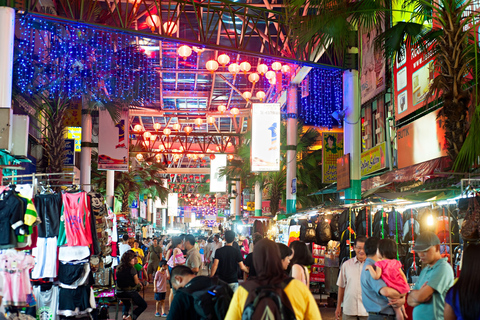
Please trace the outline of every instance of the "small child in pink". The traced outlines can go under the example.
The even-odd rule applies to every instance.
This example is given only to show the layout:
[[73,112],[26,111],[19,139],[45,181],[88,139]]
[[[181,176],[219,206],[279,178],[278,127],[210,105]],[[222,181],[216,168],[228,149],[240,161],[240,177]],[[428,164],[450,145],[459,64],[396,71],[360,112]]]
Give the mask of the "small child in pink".
[[163,316],[161,317],[166,317],[165,309],[164,305],[165,301],[167,288],[166,284],[170,277],[168,269],[167,261],[165,260],[160,261],[158,270],[155,275],[154,282],[154,297],[156,301],[156,311],[155,316],[158,317]]
[[[377,252],[377,256],[381,259],[375,263],[375,270],[372,265],[367,266],[365,270],[368,270],[373,278],[377,280],[381,278],[386,284],[389,287],[396,290],[400,293],[402,298],[407,294],[410,290],[406,277],[401,268],[401,263],[396,258],[397,251],[396,248],[396,243],[390,239],[383,239],[379,241]],[[397,320],[404,320],[405,310],[404,305],[400,308],[394,308]]]

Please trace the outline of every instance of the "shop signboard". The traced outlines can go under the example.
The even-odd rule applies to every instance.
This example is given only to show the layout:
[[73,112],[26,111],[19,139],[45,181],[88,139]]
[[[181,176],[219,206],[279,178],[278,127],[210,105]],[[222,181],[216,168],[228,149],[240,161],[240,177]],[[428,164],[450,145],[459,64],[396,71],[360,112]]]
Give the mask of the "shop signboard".
[[81,131],[82,133],[81,127],[67,127],[66,138],[69,139],[74,139],[75,141],[75,152],[81,152],[81,138],[82,136]]
[[252,106],[252,132],[251,155],[251,172],[263,172],[280,171],[280,127],[281,123],[280,110],[280,104],[253,103]]
[[171,217],[178,216],[178,193],[169,193],[168,196],[168,216],[173,216]]
[[270,200],[266,201],[262,201],[262,216],[269,215],[271,215]]
[[416,120],[409,124],[398,129],[397,133],[398,165],[399,169],[441,157],[447,156],[447,143],[445,137],[445,131],[443,127],[443,119],[438,116],[440,110],[436,110]]
[[114,122],[107,110],[99,110],[99,123],[98,170],[128,171],[129,165],[128,121],[129,119],[127,110],[120,113],[120,117],[117,122]]
[[333,183],[337,181],[337,159],[343,155],[343,133],[327,132],[322,132],[322,157],[323,161],[322,170],[322,179],[323,183]]
[[226,209],[228,204],[228,195],[217,195],[216,204],[217,202],[217,208],[220,209]]
[[350,188],[350,154],[346,154],[337,159],[337,190],[342,190]]
[[64,165],[67,166],[74,166],[75,164],[75,140],[73,139],[65,139],[65,147],[66,153],[64,161]]
[[226,180],[226,176],[220,176],[220,170],[227,166],[227,154],[217,154],[214,159],[210,160],[210,192],[226,192],[227,190]]
[[365,176],[375,172],[386,168],[387,161],[386,160],[386,142],[384,142],[362,153],[361,154],[361,176]]
[[362,38],[361,51],[362,55],[361,88],[361,103],[363,104],[372,99],[376,96],[385,91],[385,87],[386,83],[385,78],[385,67],[386,65],[383,50],[375,48],[375,38],[385,30],[383,25],[379,30],[375,29],[362,33]]

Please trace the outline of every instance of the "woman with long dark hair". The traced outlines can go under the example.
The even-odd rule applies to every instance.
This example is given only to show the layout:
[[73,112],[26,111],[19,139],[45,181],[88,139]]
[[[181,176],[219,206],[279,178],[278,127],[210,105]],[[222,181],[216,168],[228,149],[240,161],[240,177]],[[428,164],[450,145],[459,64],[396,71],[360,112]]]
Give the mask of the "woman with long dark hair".
[[[313,296],[306,286],[299,281],[295,279],[288,278],[282,266],[279,249],[275,242],[267,239],[263,239],[256,243],[253,253],[253,262],[257,273],[257,277],[242,283],[234,294],[232,299],[225,319],[230,320],[241,319],[247,305],[247,312],[250,311],[251,303],[254,300],[257,287],[269,286],[271,288],[278,288],[276,292],[280,292],[281,304],[286,313],[292,313],[297,320],[308,319],[322,319],[317,305]],[[266,310],[256,310],[262,313]]]
[[480,244],[471,244],[466,247],[463,256],[463,261],[460,276],[457,281],[448,292],[445,299],[444,318],[446,320],[452,320],[456,319],[461,320],[476,320],[480,319],[480,305],[479,301],[480,293]]
[[291,249],[289,247],[282,243],[277,243],[277,245],[280,251],[281,259],[284,270],[287,270],[289,267],[293,253]]
[[[123,303],[123,320],[132,320],[133,315],[133,320],[137,319],[140,314],[147,308],[147,304],[138,292],[139,288],[141,290],[143,286],[138,277],[137,271],[134,266],[137,262],[137,255],[133,250],[128,250],[122,255],[120,263],[117,267],[116,276],[116,295]],[[124,300],[121,298],[130,298],[137,307],[133,311],[132,316],[128,314],[131,305],[129,300]]]
[[309,273],[307,266],[313,265],[314,260],[310,251],[305,242],[301,241],[293,241],[289,247],[293,252],[293,256],[290,263],[291,267],[291,276],[307,285],[309,287],[310,278]]

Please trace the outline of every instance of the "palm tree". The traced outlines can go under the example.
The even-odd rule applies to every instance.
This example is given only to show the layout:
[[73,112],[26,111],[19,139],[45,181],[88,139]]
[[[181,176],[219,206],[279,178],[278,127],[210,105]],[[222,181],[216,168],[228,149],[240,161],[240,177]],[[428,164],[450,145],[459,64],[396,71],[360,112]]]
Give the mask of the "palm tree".
[[[474,24],[479,14],[471,9],[473,1],[453,0],[440,0],[431,2],[420,0],[406,0],[403,6],[404,11],[414,7],[410,20],[398,23],[377,38],[377,44],[382,45],[388,58],[400,53],[404,46],[423,52],[429,51],[434,60],[436,76],[430,87],[428,98],[431,102],[435,97],[444,104],[440,115],[444,117],[443,125],[448,146],[448,155],[455,163],[453,167],[457,170],[468,170],[480,154],[480,146],[476,134],[480,131],[479,110],[476,98],[478,89],[477,48],[474,38]],[[356,28],[370,30],[378,23],[384,23],[385,12],[390,12],[388,5],[381,1],[372,0],[349,2],[338,0],[290,0],[287,11],[296,23],[292,35],[300,45],[305,45],[313,39],[318,45],[328,47],[331,43],[336,59],[343,59],[348,45],[348,33]],[[305,5],[309,5],[309,16],[302,16],[298,13]],[[428,28],[423,24],[429,20],[434,27]],[[474,101],[472,111],[468,112],[471,101]],[[469,115],[473,121],[469,124]],[[472,134],[467,136],[469,129]]]

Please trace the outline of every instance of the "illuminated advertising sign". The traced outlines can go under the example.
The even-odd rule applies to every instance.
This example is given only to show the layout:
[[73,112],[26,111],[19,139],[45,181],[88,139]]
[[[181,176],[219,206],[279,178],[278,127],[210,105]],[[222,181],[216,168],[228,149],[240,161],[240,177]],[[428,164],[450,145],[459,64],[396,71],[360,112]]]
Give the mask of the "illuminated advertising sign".
[[439,109],[418,119],[407,125],[397,130],[398,164],[399,169],[441,157],[447,156],[447,145],[445,137],[445,131],[442,127],[443,123],[443,119],[438,117]]
[[343,156],[343,133],[323,132],[322,135],[322,156],[323,160],[322,171],[322,179],[323,183],[333,183],[337,182],[337,159]]
[[98,170],[105,170],[128,171],[129,167],[129,150],[128,127],[128,111],[122,112],[121,111],[119,119],[115,124],[107,110],[99,110],[99,124],[98,165]]
[[280,104],[270,104],[254,103],[252,106],[252,132],[251,155],[251,172],[261,172],[280,171],[280,127],[281,123],[280,112]]
[[171,217],[178,216],[178,193],[169,193],[168,196],[168,216],[173,216]]
[[216,154],[215,159],[211,160],[210,165],[210,192],[227,192],[226,181],[226,176],[221,176],[219,171],[223,168],[227,166],[227,154]]
[[386,142],[384,142],[362,153],[361,154],[361,175],[363,176],[368,175],[379,170],[386,168],[387,161],[386,160]]

